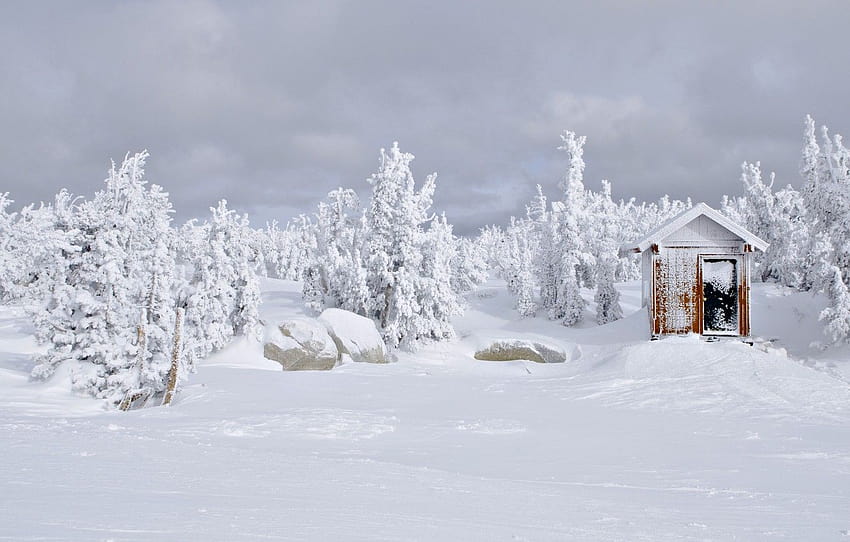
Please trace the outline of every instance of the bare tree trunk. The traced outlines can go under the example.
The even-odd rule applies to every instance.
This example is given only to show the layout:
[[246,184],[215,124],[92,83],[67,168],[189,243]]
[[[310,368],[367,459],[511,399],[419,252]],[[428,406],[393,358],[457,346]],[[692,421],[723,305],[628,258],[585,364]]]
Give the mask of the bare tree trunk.
[[181,307],[176,309],[173,347],[171,361],[171,366],[168,375],[168,379],[164,397],[162,403],[163,406],[169,405],[172,401],[176,390],[182,346],[182,327],[185,309]]
[[392,294],[392,287],[389,285],[387,285],[384,292],[384,308],[380,316],[381,328],[382,331],[386,329],[387,324],[387,320],[390,308],[390,298]]
[[142,309],[138,326],[137,327],[137,357],[136,366],[139,378],[139,386],[136,390],[131,390],[127,392],[119,405],[119,409],[123,411],[129,410],[133,403],[142,397],[146,392],[141,386],[145,368],[144,365],[147,347],[146,326],[145,328],[146,315],[146,311]]
[[144,362],[147,349],[146,322],[148,317],[146,311],[142,309],[140,317],[140,321],[137,327],[137,344],[138,348],[137,361],[137,366],[139,371],[140,381],[141,383],[141,377],[144,372]]
[[152,323],[153,315],[156,314],[155,308],[156,300],[156,294],[158,286],[158,276],[155,272],[152,276],[152,282],[150,292],[148,297],[147,318],[147,323]]

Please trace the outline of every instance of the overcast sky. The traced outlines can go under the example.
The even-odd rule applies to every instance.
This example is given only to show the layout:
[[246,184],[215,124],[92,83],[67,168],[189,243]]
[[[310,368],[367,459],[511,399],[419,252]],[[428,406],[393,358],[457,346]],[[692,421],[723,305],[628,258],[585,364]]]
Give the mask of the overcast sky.
[[148,179],[169,190],[180,221],[204,214],[222,196],[257,225],[311,211],[329,190],[342,185],[368,195],[367,177],[376,169],[379,149],[398,139],[403,150],[415,153],[414,172],[418,180],[438,171],[436,205],[463,234],[521,212],[538,182],[553,196],[567,163],[557,147],[564,128],[587,136],[585,183],[592,188],[609,178],[616,197],[690,196],[717,206],[721,194],[739,192],[740,162],[760,160],[764,169],[776,171],[779,184],[799,184],[797,169],[803,119],[807,112],[837,132],[850,133],[850,50],[846,37],[850,2],[783,1],[755,2],[496,2],[423,1],[181,2],[3,2],[0,13],[0,187],[19,203],[50,199],[61,186],[88,197],[101,186],[111,157],[118,160],[128,151],[149,149]]

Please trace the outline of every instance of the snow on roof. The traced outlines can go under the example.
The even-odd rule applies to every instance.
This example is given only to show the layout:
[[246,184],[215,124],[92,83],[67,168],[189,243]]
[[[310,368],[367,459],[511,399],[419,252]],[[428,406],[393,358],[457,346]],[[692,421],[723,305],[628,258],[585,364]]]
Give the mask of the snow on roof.
[[755,248],[765,251],[769,244],[711,207],[704,203],[700,203],[681,213],[652,231],[639,241],[627,244],[620,248],[620,252],[642,252],[671,235],[700,216],[705,216],[736,235]]

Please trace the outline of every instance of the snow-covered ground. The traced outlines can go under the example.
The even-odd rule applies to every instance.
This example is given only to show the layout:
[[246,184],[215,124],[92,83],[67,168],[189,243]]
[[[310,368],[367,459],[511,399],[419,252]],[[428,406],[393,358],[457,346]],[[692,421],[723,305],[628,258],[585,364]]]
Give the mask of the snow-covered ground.
[[[519,320],[501,283],[493,281],[471,296],[468,313],[455,321],[459,339],[400,354],[398,363],[383,365],[349,363],[329,372],[282,372],[278,364],[262,358],[260,345],[240,341],[204,362],[173,406],[124,413],[104,410],[95,400],[70,395],[61,374],[48,383],[29,382],[30,353],[37,350],[28,320],[15,308],[0,308],[0,540],[837,540],[850,535],[850,364],[847,350],[820,351],[809,343],[822,339],[816,317],[822,300],[769,285],[754,285],[753,334],[775,342],[752,347],[736,342],[706,343],[691,337],[649,342],[637,284],[622,286],[626,318],[609,325],[567,329],[542,318]],[[575,359],[563,364],[475,361],[474,348],[490,337],[528,337],[560,345]],[[302,313],[298,284],[266,280],[262,313],[268,323]]]

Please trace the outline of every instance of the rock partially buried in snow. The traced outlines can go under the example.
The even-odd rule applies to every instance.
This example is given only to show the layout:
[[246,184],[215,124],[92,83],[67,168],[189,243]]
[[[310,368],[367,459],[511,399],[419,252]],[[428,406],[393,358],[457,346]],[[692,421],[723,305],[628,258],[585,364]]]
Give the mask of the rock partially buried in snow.
[[351,312],[335,308],[330,308],[323,311],[319,317],[319,321],[326,326],[327,330],[335,343],[340,355],[349,355],[354,362],[383,363],[390,361],[385,344],[373,321],[370,319]]
[[566,361],[566,354],[562,349],[535,341],[519,339],[504,339],[495,341],[489,346],[479,350],[474,355],[475,359],[487,361],[498,361],[527,360],[542,363],[561,363]]
[[269,359],[280,363],[284,370],[329,370],[336,366],[339,358],[339,354],[334,341],[322,324],[313,320],[287,320],[269,332],[264,347],[264,356]]

